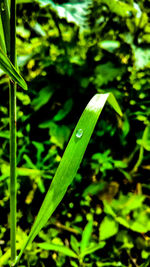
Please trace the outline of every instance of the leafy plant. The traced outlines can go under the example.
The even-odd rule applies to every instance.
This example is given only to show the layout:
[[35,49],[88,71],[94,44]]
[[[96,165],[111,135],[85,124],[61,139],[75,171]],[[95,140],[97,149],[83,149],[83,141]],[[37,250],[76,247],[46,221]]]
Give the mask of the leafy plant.
[[[85,256],[93,253],[98,250],[102,249],[105,245],[106,243],[103,241],[99,242],[98,244],[95,242],[91,240],[93,225],[93,220],[90,220],[85,227],[82,234],[81,241],[79,242],[72,234],[70,244],[72,249],[62,245],[58,245],[50,243],[42,242],[44,243],[39,243],[38,246],[43,249],[53,251],[60,252],[63,254],[72,258],[78,259],[78,261],[81,267],[83,265]],[[78,266],[74,261],[74,266]]]

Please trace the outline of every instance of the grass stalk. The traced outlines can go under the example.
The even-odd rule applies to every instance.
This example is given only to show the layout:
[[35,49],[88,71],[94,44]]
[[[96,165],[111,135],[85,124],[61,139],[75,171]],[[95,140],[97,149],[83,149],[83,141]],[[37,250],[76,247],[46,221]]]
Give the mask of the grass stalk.
[[12,262],[15,260],[16,256],[16,201],[17,203],[16,198],[16,85],[11,83],[10,84],[9,88],[10,104],[10,231],[11,251],[11,258]]
[[[10,113],[10,231],[11,251],[11,259],[12,263],[15,261],[16,257],[16,218],[17,208],[16,210],[17,203],[16,194],[17,196],[16,189],[16,138],[16,84],[11,82],[10,81],[9,92]],[[16,66],[16,0],[11,0],[10,13],[10,59],[13,65]]]

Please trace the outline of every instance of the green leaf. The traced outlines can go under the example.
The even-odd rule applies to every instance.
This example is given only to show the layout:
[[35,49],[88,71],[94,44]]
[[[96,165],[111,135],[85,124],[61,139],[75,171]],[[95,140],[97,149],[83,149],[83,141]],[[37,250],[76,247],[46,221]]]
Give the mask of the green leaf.
[[17,4],[32,3],[33,3],[33,0],[17,0]]
[[51,121],[50,128],[50,141],[55,144],[62,149],[63,149],[65,142],[69,140],[68,139],[70,135],[70,131],[69,127],[68,127],[64,125],[58,125],[52,122]]
[[108,84],[108,83],[113,81],[114,80],[118,77],[121,77],[125,71],[125,68],[123,66],[117,67],[111,62],[109,61],[106,63],[98,65],[95,69],[95,75],[93,83],[99,88],[104,85]]
[[21,76],[11,62],[7,56],[2,50],[0,47],[0,68],[7,74],[8,74],[13,81],[18,83],[23,89],[27,90],[27,85],[23,78]]
[[134,54],[134,57],[136,70],[140,70],[145,68],[149,68],[150,66],[150,50],[146,48],[144,49],[145,48],[141,48],[134,46],[132,46]]
[[129,223],[126,218],[124,218],[119,216],[114,219],[120,224],[127,228],[129,228]]
[[124,216],[128,215],[130,212],[142,207],[143,203],[145,199],[145,196],[143,195],[138,194],[134,194],[130,192],[126,195],[120,194],[119,199],[120,200],[113,199],[112,203],[111,201],[111,206],[115,211],[120,213]]
[[5,43],[4,34],[2,22],[1,15],[0,16],[0,46],[5,53],[6,53],[6,47]]
[[40,166],[41,165],[41,161],[42,155],[41,155],[44,151],[44,147],[43,143],[38,143],[40,142],[33,141],[32,144],[36,147],[37,151],[36,155],[37,161],[37,166]]
[[107,243],[103,241],[98,244],[93,245],[83,251],[82,256],[82,257],[86,257],[85,256],[93,253],[98,250],[103,248],[106,244]]
[[105,240],[111,237],[117,233],[118,232],[119,224],[110,216],[105,216],[105,217],[100,225],[99,231],[100,239],[101,240]]
[[129,223],[131,224],[129,226],[131,230],[139,233],[146,233],[147,231],[147,226],[146,228],[147,225],[143,223],[143,224],[137,221],[133,221]]
[[110,11],[110,12],[114,13],[119,16],[124,17],[130,17],[132,12],[134,14],[138,13],[137,12],[136,9],[131,6],[133,5],[130,5],[121,1],[117,0],[118,1],[114,0],[101,0],[100,3],[105,5],[109,7]]
[[66,115],[70,112],[72,108],[73,102],[72,98],[71,98],[67,100],[64,104],[63,108],[58,111],[58,112],[53,118],[54,121],[59,121],[66,117]]
[[73,2],[71,1],[67,1],[67,3],[59,4],[61,5],[55,4],[55,2],[51,0],[37,0],[35,1],[39,2],[42,7],[47,5],[51,5],[52,7],[57,13],[60,18],[65,18],[69,23],[72,22],[80,26],[80,27],[84,27],[88,24],[86,23],[85,22],[86,16],[88,12],[88,7],[91,2],[91,0],[80,0],[82,1],[74,0]]
[[47,104],[47,103],[50,99],[52,96],[54,92],[51,88],[50,86],[47,86],[42,89],[40,91],[37,97],[33,99],[32,103],[31,104],[34,110],[36,111],[40,109],[43,105]]
[[70,244],[73,250],[78,254],[79,254],[79,243],[76,238],[72,235],[71,236]]
[[150,124],[148,125],[147,125],[144,131],[141,142],[141,146],[143,146],[145,150],[150,151]]
[[116,216],[116,215],[112,208],[108,203],[108,202],[104,200],[103,202],[104,206],[104,212],[109,215],[110,215],[115,218]]
[[122,267],[127,267],[121,263],[123,262],[118,261],[120,262],[100,262],[98,266],[98,267],[102,267],[106,266],[111,267],[109,266],[114,267],[119,267],[117,266]]
[[81,162],[86,149],[89,142],[97,121],[104,106],[107,100],[107,99],[113,108],[122,116],[122,113],[119,106],[116,101],[114,97],[110,92],[106,94],[96,94],[91,100],[88,104],[81,116],[77,124],[68,144],[61,161],[56,172],[49,189],[44,200],[27,240],[22,249],[16,261],[18,262],[23,252],[29,243],[31,243],[36,236],[55,210],[58,205],[64,196],[66,192],[68,187],[71,183],[76,174]]
[[114,52],[116,49],[120,47],[120,42],[119,41],[111,40],[104,40],[100,42],[100,47],[110,52]]
[[90,220],[85,227],[84,232],[83,230],[82,237],[80,247],[81,253],[81,255],[88,246],[89,246],[89,242],[92,234],[93,226],[93,220]]
[[137,142],[138,145],[139,143],[140,147],[139,156],[137,161],[133,168],[133,171],[137,171],[143,160],[144,156],[144,149],[148,151],[150,151],[150,124],[148,124],[145,128],[144,132],[143,133],[142,139],[138,139]]
[[60,252],[66,255],[67,256],[75,258],[77,258],[77,255],[69,248],[65,246],[54,244],[50,243],[52,244],[45,242],[41,243],[39,243],[38,246],[39,247],[45,250],[56,251],[56,252]]
[[89,194],[90,195],[95,195],[99,193],[99,192],[103,192],[101,191],[105,189],[103,188],[106,188],[106,185],[107,183],[103,181],[98,182],[100,183],[94,183],[90,184],[87,188],[86,187],[82,195],[84,198]]
[[7,53],[7,55],[10,55],[10,7],[8,1],[9,0],[1,0],[1,11],[2,9],[1,16],[3,28],[3,30],[5,42]]

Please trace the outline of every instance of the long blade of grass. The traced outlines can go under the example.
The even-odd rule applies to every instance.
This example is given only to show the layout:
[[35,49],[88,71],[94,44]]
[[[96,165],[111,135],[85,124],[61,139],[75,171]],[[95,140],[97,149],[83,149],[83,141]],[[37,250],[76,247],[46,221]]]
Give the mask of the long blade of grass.
[[4,35],[2,22],[1,15],[0,13],[0,46],[5,53],[6,53],[6,49]]
[[119,115],[123,115],[118,104],[114,97],[110,92],[106,94],[96,94],[91,100],[86,107],[79,120],[71,137],[58,168],[48,191],[34,223],[30,233],[20,253],[17,258],[16,263],[18,262],[22,254],[29,243],[31,243],[36,236],[55,210],[58,205],[64,196],[66,192],[68,187],[71,183],[76,174],[79,167],[88,144],[99,116],[107,100],[108,100],[110,105],[116,110]]
[[[17,88],[16,83],[9,83],[9,106],[10,128],[10,235],[11,257],[11,264],[15,261],[17,253],[16,246],[16,234],[17,214],[17,178],[16,174],[17,156],[17,151],[16,124],[17,116],[16,111],[17,107],[16,100],[16,90]],[[9,57],[11,62],[15,68],[17,67],[16,54],[16,0],[11,0],[10,3],[10,47],[8,48],[6,44],[6,48],[9,49],[10,48],[10,56],[8,50],[7,51]],[[5,30],[4,33],[5,35]]]
[[23,78],[22,77],[6,55],[0,47],[0,67],[5,73],[9,75],[12,80],[20,85],[23,89],[27,90],[27,85]]

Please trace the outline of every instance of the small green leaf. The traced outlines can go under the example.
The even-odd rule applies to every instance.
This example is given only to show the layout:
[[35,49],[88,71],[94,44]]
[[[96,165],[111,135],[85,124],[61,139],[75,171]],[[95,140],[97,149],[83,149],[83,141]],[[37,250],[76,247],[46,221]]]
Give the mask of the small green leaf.
[[116,49],[120,47],[120,42],[119,41],[111,40],[104,40],[100,42],[100,47],[110,52],[114,52]]
[[76,238],[72,235],[71,236],[70,244],[73,250],[78,254],[79,254],[79,243]]
[[122,112],[113,94],[110,94],[108,98],[108,101],[109,103],[116,112],[121,116],[123,116]]
[[124,73],[125,73],[125,69],[124,66],[117,67],[115,64],[110,61],[106,62],[108,63],[101,64],[97,66],[96,65],[95,72],[95,76],[93,82],[98,88],[100,88],[105,85],[108,85],[108,83],[113,81],[119,77],[121,78]]
[[112,208],[108,203],[108,202],[104,200],[103,202],[104,206],[104,212],[109,215],[111,215],[114,219],[116,216],[116,215]]
[[8,74],[13,81],[18,83],[23,89],[27,90],[27,85],[23,78],[21,76],[11,62],[7,56],[2,50],[0,47],[0,68],[7,74]]
[[143,224],[137,221],[133,221],[132,223],[131,221],[129,226],[131,230],[139,233],[146,233],[148,231],[146,226],[148,225],[145,225],[143,222]]
[[34,110],[36,111],[38,110],[48,102],[52,96],[54,92],[50,86],[45,86],[47,87],[42,88],[39,92],[36,98],[34,98],[31,104]]
[[116,262],[112,261],[114,262],[102,262],[97,266],[102,267],[106,266],[111,267],[109,266],[114,267],[119,267],[117,266],[122,267],[127,267],[121,263],[123,262],[118,261],[120,262]]
[[85,249],[89,246],[89,243],[91,236],[93,228],[93,220],[90,220],[85,227],[84,231],[83,232],[80,246],[81,254],[83,253]]
[[70,135],[70,131],[69,127],[68,127],[64,125],[58,125],[52,122],[51,121],[50,128],[50,132],[49,130],[50,137],[50,141],[55,144],[62,149],[63,149],[65,142],[69,140],[68,139]]
[[40,166],[41,165],[41,161],[42,155],[41,155],[44,151],[44,147],[43,143],[38,142],[34,141],[31,143],[36,147],[37,151],[36,155],[37,161],[37,165]]
[[129,228],[129,223],[126,218],[124,218],[119,216],[115,218],[116,222],[117,222],[127,228]]
[[1,15],[0,18],[0,46],[5,53],[6,51],[6,47],[5,43],[4,34],[2,22]]
[[118,228],[119,224],[110,216],[105,216],[105,217],[100,225],[99,232],[100,236],[100,240],[105,240],[111,237],[117,233],[118,232]]
[[144,148],[145,150],[150,151],[150,124],[148,125],[147,125],[144,131],[141,144]]
[[7,53],[7,55],[10,55],[10,6],[8,0],[1,0],[1,11],[2,9],[1,16],[3,28],[3,30],[5,42]]
[[145,67],[149,68],[150,66],[150,52],[149,48],[141,48],[134,46],[133,47],[134,57],[136,70],[139,70],[147,68]]
[[59,252],[65,254],[65,255],[70,257],[77,258],[77,255],[69,248],[65,246],[54,244],[50,243],[52,244],[45,242],[41,243],[39,243],[38,246],[39,247],[45,250],[47,250]]
[[71,111],[73,103],[72,99],[71,98],[67,100],[64,105],[63,108],[58,111],[58,112],[53,118],[54,121],[59,121],[66,117],[67,114]]
[[17,4],[32,3],[33,3],[33,0],[17,0]]
[[106,186],[107,183],[103,181],[99,181],[101,182],[95,183],[90,184],[87,188],[86,187],[82,195],[84,198],[89,194],[90,195],[95,195],[99,193],[100,192],[102,192]]
[[130,5],[119,0],[115,1],[117,0],[101,0],[100,2],[105,5],[109,7],[110,12],[114,13],[119,16],[124,17],[130,17],[132,13],[133,14],[136,14],[137,12],[135,8]]
[[[30,242],[31,243],[36,236],[55,210],[58,205],[64,196],[66,192],[68,187],[71,183],[76,174],[81,162],[86,149],[89,142],[97,121],[105,104],[107,99],[114,109],[120,114],[122,113],[118,104],[110,92],[105,94],[96,94],[91,100],[88,104],[81,116],[77,124],[68,144],[61,161],[56,172],[49,189],[44,200],[30,233],[25,244],[22,249],[16,261],[17,264],[24,250]],[[80,130],[80,135],[78,134]]]
[[98,250],[103,248],[105,246],[106,242],[103,241],[98,244],[93,245],[90,247],[84,250],[82,254],[82,257],[86,257],[85,256],[93,253]]

